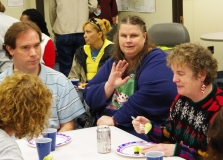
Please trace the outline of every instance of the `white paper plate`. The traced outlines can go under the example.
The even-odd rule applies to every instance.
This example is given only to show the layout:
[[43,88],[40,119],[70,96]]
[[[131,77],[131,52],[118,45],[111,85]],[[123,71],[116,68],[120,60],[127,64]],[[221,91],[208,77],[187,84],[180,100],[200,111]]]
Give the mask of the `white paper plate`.
[[83,90],[86,89],[80,86],[78,86],[78,90],[79,89]]
[[[146,146],[156,144],[152,142],[140,141],[133,141],[135,142],[130,142],[122,144],[121,145],[117,147],[116,152],[118,154],[123,156],[132,157],[145,157],[145,155],[143,154],[134,154],[134,148],[135,146],[142,147],[142,148]],[[178,160],[185,160],[185,159],[180,157],[174,156],[170,157],[165,157],[165,159]]]
[[154,144],[153,142],[139,141],[133,141],[135,142],[130,142],[122,144],[121,145],[117,147],[116,152],[118,154],[123,156],[132,157],[145,157],[145,155],[143,154],[134,154],[134,147],[137,146],[142,148],[146,146]]
[[[57,133],[56,138],[56,147],[58,147],[66,144],[70,142],[71,141],[71,137],[65,134],[59,133]],[[35,142],[36,138],[34,138],[26,143],[28,144],[28,145],[32,147],[36,147],[36,143]],[[41,137],[42,137],[42,135],[38,136]]]

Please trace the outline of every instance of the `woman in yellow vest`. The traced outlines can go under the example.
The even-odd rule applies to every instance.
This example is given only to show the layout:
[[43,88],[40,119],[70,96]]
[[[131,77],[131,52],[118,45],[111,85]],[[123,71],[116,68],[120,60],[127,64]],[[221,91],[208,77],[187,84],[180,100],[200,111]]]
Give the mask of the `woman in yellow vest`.
[[113,42],[112,42],[107,39],[106,40],[106,35],[111,29],[110,23],[109,21],[105,19],[91,18],[83,25],[84,37],[86,44],[87,45],[82,46],[77,49],[73,60],[72,67],[68,76],[69,79],[75,78],[79,79],[80,84],[81,83],[85,83],[92,79],[98,71],[100,67],[104,64],[107,59],[110,58],[110,54],[113,47]]

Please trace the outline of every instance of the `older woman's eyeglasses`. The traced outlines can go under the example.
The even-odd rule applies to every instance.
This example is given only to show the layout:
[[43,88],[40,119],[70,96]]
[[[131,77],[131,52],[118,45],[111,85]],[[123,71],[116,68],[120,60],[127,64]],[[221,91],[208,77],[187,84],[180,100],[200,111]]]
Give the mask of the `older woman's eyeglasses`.
[[100,26],[98,22],[93,18],[92,17],[89,21],[97,25],[100,31],[102,31]]

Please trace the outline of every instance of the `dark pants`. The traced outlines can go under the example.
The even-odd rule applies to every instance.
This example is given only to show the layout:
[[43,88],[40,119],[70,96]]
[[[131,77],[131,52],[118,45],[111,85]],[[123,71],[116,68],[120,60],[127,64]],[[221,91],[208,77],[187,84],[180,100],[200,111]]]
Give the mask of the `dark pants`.
[[112,28],[110,32],[108,32],[106,36],[108,40],[112,41],[113,43],[115,39],[114,36],[117,32],[117,25],[112,24],[111,26]]
[[71,68],[74,55],[77,48],[85,44],[85,41],[83,37],[84,33],[76,33],[74,34],[68,34],[60,35],[56,35],[56,46],[58,54],[59,70],[62,73],[66,76],[68,76]]

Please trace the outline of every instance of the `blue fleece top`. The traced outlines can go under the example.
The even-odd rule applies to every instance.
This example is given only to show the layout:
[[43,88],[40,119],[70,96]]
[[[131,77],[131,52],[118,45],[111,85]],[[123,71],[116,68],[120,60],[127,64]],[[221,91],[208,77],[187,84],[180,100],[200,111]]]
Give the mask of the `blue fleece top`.
[[176,85],[172,82],[173,74],[170,68],[166,66],[166,58],[167,54],[160,49],[156,48],[151,51],[142,59],[142,65],[138,70],[136,74],[136,89],[133,95],[129,97],[128,101],[118,110],[112,110],[105,108],[111,101],[112,96],[106,101],[104,90],[104,86],[108,79],[114,60],[113,58],[108,59],[95,76],[88,84],[84,92],[84,98],[86,102],[90,108],[97,111],[98,118],[103,115],[114,116],[115,121],[120,125],[118,126],[128,132],[140,137],[133,129],[131,116],[137,117],[138,116],[144,116],[150,120],[158,124],[162,124],[168,117],[171,104],[177,94]]

